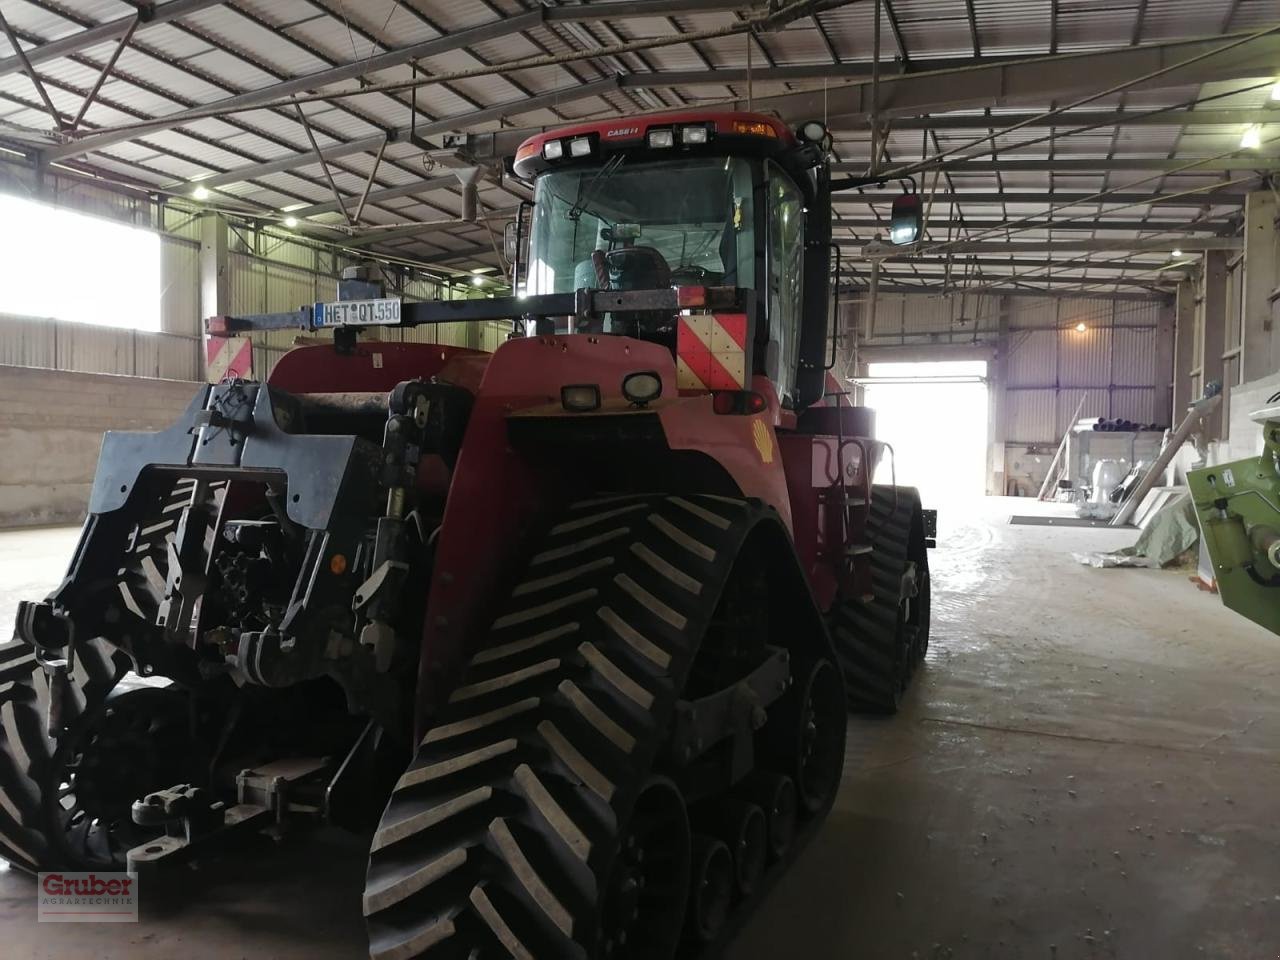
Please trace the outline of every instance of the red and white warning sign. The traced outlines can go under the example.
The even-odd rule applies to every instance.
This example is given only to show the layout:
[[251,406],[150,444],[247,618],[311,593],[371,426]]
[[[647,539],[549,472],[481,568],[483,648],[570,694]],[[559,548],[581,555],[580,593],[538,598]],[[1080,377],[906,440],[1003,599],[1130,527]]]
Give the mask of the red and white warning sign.
[[246,379],[252,377],[252,342],[246,337],[229,337],[209,336],[205,338],[206,350],[206,382],[215,384],[227,379]]
[[747,387],[746,351],[748,326],[746,314],[699,314],[679,317],[677,337],[677,387],[682,390],[741,390]]

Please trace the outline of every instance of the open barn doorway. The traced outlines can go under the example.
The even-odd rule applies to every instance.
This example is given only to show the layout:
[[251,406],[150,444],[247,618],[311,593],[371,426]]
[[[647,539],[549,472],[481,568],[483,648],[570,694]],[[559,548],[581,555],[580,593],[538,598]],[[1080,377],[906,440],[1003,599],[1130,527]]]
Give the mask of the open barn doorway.
[[876,410],[876,434],[893,444],[893,456],[886,454],[875,477],[877,483],[895,482],[919,488],[924,502],[932,506],[984,496],[986,485],[989,411],[986,361],[939,361],[902,363],[871,363],[863,380],[865,404]]

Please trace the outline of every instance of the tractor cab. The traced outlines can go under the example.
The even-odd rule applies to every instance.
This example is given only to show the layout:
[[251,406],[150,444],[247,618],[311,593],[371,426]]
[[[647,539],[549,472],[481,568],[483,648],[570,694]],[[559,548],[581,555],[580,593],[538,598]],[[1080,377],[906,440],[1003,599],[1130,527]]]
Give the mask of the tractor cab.
[[[821,398],[829,303],[829,191],[823,129],[815,124],[804,128],[814,139],[800,137],[775,117],[743,113],[678,113],[598,122],[535,136],[520,146],[513,163],[514,174],[535,184],[527,252],[519,258],[524,269],[517,281],[527,295],[568,294],[578,291],[714,290],[737,292],[736,301],[748,319],[747,372],[769,376],[783,405],[798,410]],[[679,353],[679,312],[658,309],[617,311],[561,331],[623,335],[660,343]],[[696,304],[702,297],[693,291],[678,298],[680,303]]]

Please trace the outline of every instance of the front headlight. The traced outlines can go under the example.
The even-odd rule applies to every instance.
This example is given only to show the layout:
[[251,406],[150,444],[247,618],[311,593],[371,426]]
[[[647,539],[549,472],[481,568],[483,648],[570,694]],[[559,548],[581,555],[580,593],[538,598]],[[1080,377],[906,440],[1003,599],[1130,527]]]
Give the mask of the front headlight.
[[662,382],[658,373],[646,371],[633,373],[626,376],[622,383],[622,393],[629,402],[638,406],[642,406],[660,397],[662,390]]
[[670,129],[655,129],[648,132],[647,140],[649,148],[671,148],[674,144],[674,132]]

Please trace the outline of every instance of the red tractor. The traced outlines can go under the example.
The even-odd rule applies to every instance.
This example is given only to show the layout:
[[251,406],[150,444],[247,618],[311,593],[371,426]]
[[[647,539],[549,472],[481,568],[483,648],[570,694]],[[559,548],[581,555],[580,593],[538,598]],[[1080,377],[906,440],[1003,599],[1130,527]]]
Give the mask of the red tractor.
[[[912,490],[871,484],[881,450],[870,413],[827,391],[832,272],[827,136],[818,124],[795,133],[771,116],[688,112],[597,122],[534,137],[519,148],[511,169],[535,189],[520,297],[403,303],[374,274],[355,272],[340,283],[338,300],[286,314],[213,318],[211,335],[296,327],[334,338],[286,353],[265,383],[231,380],[203,388],[168,431],[106,435],[82,537],[64,582],[44,601],[21,604],[14,643],[0,650],[0,852],[17,867],[153,870],[307,818],[374,830],[364,900],[372,957],[688,957],[720,944],[829,808],[841,779],[848,705],[892,712],[928,641],[930,516]],[[512,335],[492,354],[447,346],[359,339],[359,328],[508,319]]]

